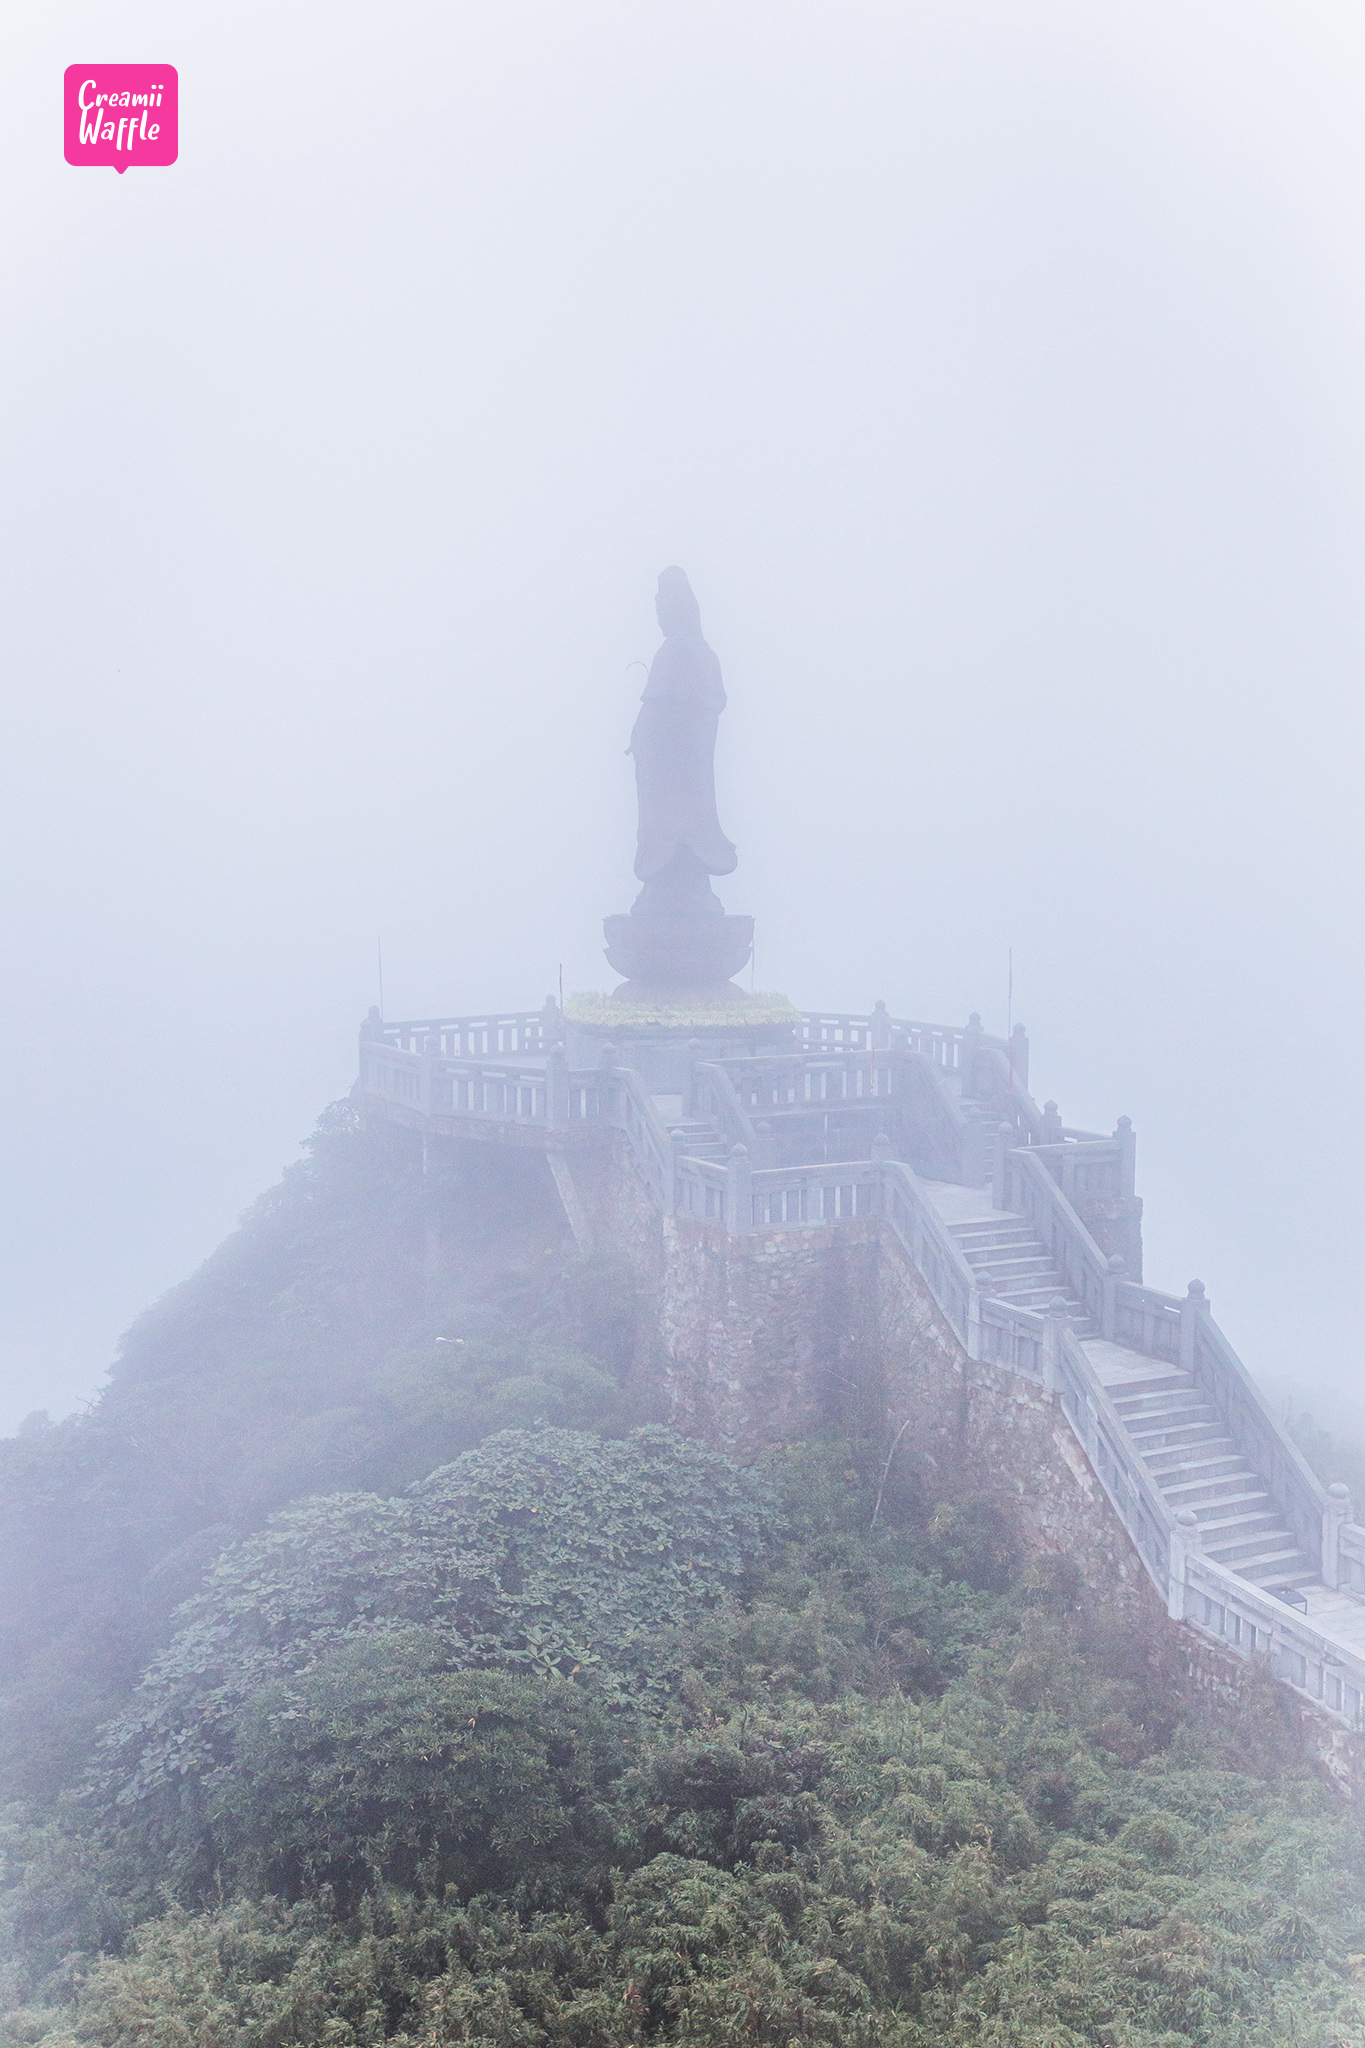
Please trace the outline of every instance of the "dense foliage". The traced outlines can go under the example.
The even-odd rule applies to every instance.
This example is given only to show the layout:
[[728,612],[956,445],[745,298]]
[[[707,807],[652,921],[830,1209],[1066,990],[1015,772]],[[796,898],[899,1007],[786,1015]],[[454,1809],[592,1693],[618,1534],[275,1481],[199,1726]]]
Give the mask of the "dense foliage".
[[[830,1438],[782,1448],[749,1474],[648,1419],[622,1365],[629,1296],[610,1267],[585,1275],[561,1241],[482,1242],[458,1312],[405,1291],[346,1308],[347,1249],[385,1230],[390,1251],[415,1242],[409,1171],[371,1132],[342,1126],[229,1261],[159,1314],[176,1338],[130,1344],[128,1412],[153,1414],[151,1356],[180,1360],[170,1398],[192,1416],[191,1383],[215,1387],[240,1509],[177,1616],[139,1621],[140,1684],[101,1674],[104,1733],[59,1771],[37,1710],[70,1648],[76,1591],[44,1639],[36,1605],[19,1602],[29,1706],[4,1844],[11,2009],[0,2042],[58,2048],[616,2048],[616,2044],[830,2044],[830,2048],[1365,2048],[1365,1895],[1359,1822],[1315,1754],[1292,1696],[1254,1667],[1216,1693],[1195,1689],[1173,1636],[1102,1610],[1067,1561],[1023,1556],[999,1501],[945,1488],[900,1457],[871,1525],[886,1445]],[[150,1525],[201,1453],[197,1423],[142,1519],[99,1416],[24,1442],[13,1471],[86,1475],[75,1518],[91,1545],[104,1527],[146,1576]],[[351,1412],[350,1461],[280,1502],[255,1485],[253,1400],[321,1418],[328,1341]],[[31,1554],[57,1588],[67,1567],[38,1539]],[[364,1179],[388,1158],[387,1197],[372,1208]],[[194,1381],[197,1320],[217,1364]],[[226,1270],[245,1307],[234,1325],[221,1283]]]
[[[366,1120],[344,1103],[324,1116],[305,1158],[245,1216],[241,1227],[195,1275],[142,1317],[126,1339],[108,1391],[90,1413],[0,1443],[0,1795],[47,1802],[83,1770],[96,1727],[119,1709],[216,1555],[290,1501],[339,1489],[394,1493],[503,1427],[544,1423],[616,1433],[646,1418],[649,1404],[627,1386],[635,1312],[632,1289],[620,1266],[575,1255],[543,1158],[457,1148],[438,1179],[424,1178],[416,1134]],[[439,1276],[424,1272],[425,1232],[434,1221],[444,1240]]]

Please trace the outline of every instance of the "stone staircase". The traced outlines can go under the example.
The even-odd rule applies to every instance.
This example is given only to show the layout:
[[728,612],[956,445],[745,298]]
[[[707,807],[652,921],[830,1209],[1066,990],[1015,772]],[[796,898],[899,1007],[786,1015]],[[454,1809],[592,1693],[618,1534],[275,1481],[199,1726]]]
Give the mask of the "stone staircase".
[[1173,1512],[1190,1509],[1197,1518],[1199,1547],[1209,1557],[1267,1591],[1300,1606],[1308,1590],[1321,1585],[1316,1569],[1304,1556],[1266,1484],[1225,1431],[1225,1427],[1188,1372],[1112,1343],[1091,1339],[1083,1344],[1134,1446]]
[[1070,1327],[1112,1402],[1136,1456],[1141,1459],[1174,1515],[1190,1509],[1198,1524],[1198,1547],[1205,1555],[1252,1583],[1299,1608],[1325,1594],[1316,1564],[1304,1555],[1268,1485],[1234,1440],[1192,1376],[1178,1366],[1099,1337],[1044,1245],[1021,1215],[992,1209],[988,1193],[926,1182],[947,1230],[991,1296],[1041,1314],[1059,1297],[1068,1302]]
[[1073,1330],[1079,1337],[1089,1333],[1092,1324],[1081,1314],[1080,1305],[1042,1241],[1035,1236],[1022,1218],[1001,1211],[988,1215],[948,1222],[948,1229],[984,1287],[994,1297],[1024,1309],[1044,1313],[1059,1295],[1068,1302]]
[[705,1119],[683,1114],[683,1098],[679,1095],[654,1094],[652,1100],[661,1122],[669,1133],[681,1139],[680,1150],[684,1156],[724,1164],[730,1149],[718,1124],[714,1119]]

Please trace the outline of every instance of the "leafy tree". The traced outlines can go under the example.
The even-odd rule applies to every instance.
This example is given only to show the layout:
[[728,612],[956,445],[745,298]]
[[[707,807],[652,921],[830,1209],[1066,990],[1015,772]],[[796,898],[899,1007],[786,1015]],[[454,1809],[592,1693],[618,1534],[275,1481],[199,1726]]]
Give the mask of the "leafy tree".
[[[108,1389],[90,1413],[0,1443],[0,1794],[45,1804],[84,1770],[96,1726],[118,1711],[215,1558],[294,1499],[341,1490],[398,1491],[502,1428],[545,1424],[621,1434],[653,1415],[652,1397],[634,1383],[635,1293],[621,1261],[576,1254],[543,1158],[455,1146],[425,1179],[416,1136],[342,1102],[323,1115],[306,1153],[196,1274],[140,1318],[125,1340]],[[443,1238],[440,1272],[426,1272],[424,1228],[434,1219]]]
[[238,1717],[232,1770],[218,1781],[208,1809],[223,1870],[249,1890],[299,1898],[325,1885],[351,1911],[363,1893],[385,1883],[440,1897],[449,1886],[463,1897],[570,1869],[581,1885],[594,1857],[610,1865],[617,1842],[598,1793],[620,1751],[605,1717],[581,1688],[508,1673],[451,1669],[446,1641],[431,1631],[415,1630],[337,1644],[302,1674],[261,1687]]
[[659,1667],[660,1637],[743,1585],[762,1548],[772,1512],[766,1489],[713,1452],[669,1429],[648,1428],[616,1441],[556,1430],[501,1433],[395,1499],[343,1494],[305,1503],[224,1556],[185,1612],[183,1625],[126,1710],[105,1733],[89,1801],[99,1839],[142,1864],[145,1885],[170,1883],[193,1896],[215,1880],[224,1849],[212,1816],[223,1809],[218,1788],[234,1781],[244,1724],[262,1741],[256,1705],[263,1691],[348,1644],[362,1657],[371,1638],[381,1666],[396,1631],[424,1627],[452,1669],[502,1667],[554,1678],[590,1675],[613,1698],[668,1691],[668,1672]]

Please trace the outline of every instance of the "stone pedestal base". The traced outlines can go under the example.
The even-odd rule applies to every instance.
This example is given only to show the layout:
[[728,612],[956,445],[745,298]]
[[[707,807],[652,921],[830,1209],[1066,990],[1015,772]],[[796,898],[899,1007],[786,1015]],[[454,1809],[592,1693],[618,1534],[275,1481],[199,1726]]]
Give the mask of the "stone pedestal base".
[[627,980],[612,991],[608,1000],[613,1011],[619,1010],[623,1019],[643,1019],[651,1016],[668,1017],[676,1016],[691,1023],[723,1023],[735,1018],[747,1020],[751,1010],[758,1008],[766,1019],[767,1010],[733,981],[699,988],[663,988]]
[[640,988],[697,990],[725,985],[748,961],[752,947],[754,921],[751,917],[694,914],[667,916],[616,915],[605,918],[606,957],[610,966]]

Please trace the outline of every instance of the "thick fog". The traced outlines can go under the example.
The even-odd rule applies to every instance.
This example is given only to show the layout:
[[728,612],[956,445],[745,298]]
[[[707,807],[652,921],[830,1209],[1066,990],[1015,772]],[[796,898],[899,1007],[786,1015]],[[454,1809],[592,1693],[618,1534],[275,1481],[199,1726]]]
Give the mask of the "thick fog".
[[[1133,1116],[1151,1283],[1207,1282],[1216,1315],[1264,1383],[1348,1413],[1357,1402],[1362,601],[1365,30],[1353,5],[786,4],[78,6],[55,0],[12,25],[3,153],[5,550],[3,1427],[90,1396],[130,1318],[211,1250],[353,1078],[357,1020],[380,992],[391,1017],[537,1005],[551,988],[610,988],[599,921],[632,901],[633,782],[624,749],[656,633],[651,594],[664,563],[688,569],[731,696],[718,747],[721,814],[741,853],[725,906],[757,916],[755,984],[797,1001],[1004,1028],[1009,948],[1037,1093],[1093,1129]],[[174,61],[181,76],[181,161],[170,170],[72,170],[61,158],[61,71],[81,58]]]

